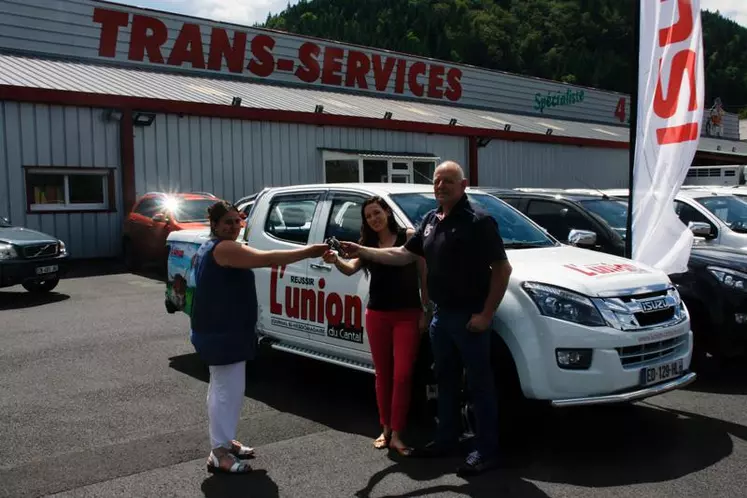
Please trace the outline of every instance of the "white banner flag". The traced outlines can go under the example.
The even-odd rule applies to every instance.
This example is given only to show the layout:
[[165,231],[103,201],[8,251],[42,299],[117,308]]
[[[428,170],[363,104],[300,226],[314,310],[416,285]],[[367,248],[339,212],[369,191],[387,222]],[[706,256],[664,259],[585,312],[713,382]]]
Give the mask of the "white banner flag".
[[640,0],[640,39],[636,144],[632,191],[632,259],[659,268],[670,274],[686,271],[693,240],[693,234],[679,219],[674,211],[673,201],[683,182],[696,152],[700,134],[704,107],[704,73],[700,0]]

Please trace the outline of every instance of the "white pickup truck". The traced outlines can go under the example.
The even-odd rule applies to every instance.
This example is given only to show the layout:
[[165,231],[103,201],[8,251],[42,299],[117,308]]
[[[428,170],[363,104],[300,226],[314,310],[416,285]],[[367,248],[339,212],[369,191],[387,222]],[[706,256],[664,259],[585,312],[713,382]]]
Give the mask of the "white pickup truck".
[[[508,289],[493,321],[495,370],[499,394],[513,392],[525,399],[538,400],[560,407],[635,401],[691,384],[697,374],[689,371],[693,341],[688,312],[666,273],[630,260],[561,244],[528,218],[504,202],[479,190],[467,189],[470,199],[497,219],[513,270]],[[320,259],[310,259],[283,267],[257,269],[255,273],[259,304],[258,337],[275,349],[367,372],[374,372],[363,320],[369,288],[363,271],[349,278]],[[239,240],[257,249],[285,249],[323,241],[330,236],[357,242],[361,223],[361,204],[372,195],[381,196],[391,207],[400,226],[413,229],[436,204],[431,185],[361,183],[304,185],[264,189],[258,196]],[[190,312],[193,281],[192,256],[209,235],[206,231],[179,231],[169,235],[168,283],[166,293],[166,310]]]

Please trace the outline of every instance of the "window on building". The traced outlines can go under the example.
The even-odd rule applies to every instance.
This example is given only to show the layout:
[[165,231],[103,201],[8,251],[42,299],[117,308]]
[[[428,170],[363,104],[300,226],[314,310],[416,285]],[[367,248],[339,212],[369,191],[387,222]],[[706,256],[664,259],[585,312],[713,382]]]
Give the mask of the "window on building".
[[431,184],[436,165],[441,160],[437,156],[426,154],[413,154],[409,155],[366,152],[350,152],[324,151],[324,171],[326,183],[354,183],[361,182],[408,183]]
[[272,200],[269,209],[270,214],[267,219],[264,230],[269,234],[281,240],[304,245],[308,242],[314,215],[319,199],[315,196],[303,196],[293,195],[291,196],[279,196]]
[[92,211],[111,210],[114,202],[113,196],[114,188],[113,169],[51,168],[27,168],[26,173],[26,185],[28,209],[33,212],[54,211]]

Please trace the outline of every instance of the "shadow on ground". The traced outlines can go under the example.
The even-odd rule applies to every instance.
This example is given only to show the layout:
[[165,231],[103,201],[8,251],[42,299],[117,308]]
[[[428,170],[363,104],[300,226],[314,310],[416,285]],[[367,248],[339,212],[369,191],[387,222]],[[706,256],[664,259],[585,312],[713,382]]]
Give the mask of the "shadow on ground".
[[37,294],[25,291],[23,288],[19,287],[20,291],[10,291],[0,290],[0,310],[11,310],[37,307],[67,300],[71,297],[66,294],[52,291],[47,293]]
[[165,282],[167,276],[155,265],[146,266],[134,271],[128,270],[120,259],[114,258],[106,258],[104,259],[88,259],[74,260],[70,261],[69,269],[64,274],[63,279],[85,278],[125,274],[131,274],[158,281]]
[[[747,441],[747,427],[699,415],[656,407],[643,402],[638,404],[557,410],[527,419],[533,421],[514,427],[520,443],[506,452],[504,468],[469,480],[459,486],[439,486],[399,496],[418,496],[449,491],[475,497],[512,496],[543,497],[545,493],[527,480],[590,487],[609,487],[669,481],[708,468],[731,454],[733,450],[732,436]],[[249,371],[246,395],[279,410],[318,422],[334,430],[374,437],[379,433],[372,375],[288,354],[265,350]],[[416,460],[392,456],[393,464],[372,476],[367,486],[356,494],[366,498],[387,475],[402,473],[414,480],[426,482],[455,471],[459,458],[440,460]],[[208,369],[193,354],[172,358],[171,367],[207,383]],[[410,442],[423,442],[427,436],[426,431],[414,429]]]
[[250,496],[253,498],[275,498],[279,496],[279,490],[277,485],[267,474],[266,470],[262,469],[257,469],[245,475],[223,475],[217,474],[210,477],[205,480],[201,487],[203,493],[206,498],[218,498],[239,497],[244,498]]

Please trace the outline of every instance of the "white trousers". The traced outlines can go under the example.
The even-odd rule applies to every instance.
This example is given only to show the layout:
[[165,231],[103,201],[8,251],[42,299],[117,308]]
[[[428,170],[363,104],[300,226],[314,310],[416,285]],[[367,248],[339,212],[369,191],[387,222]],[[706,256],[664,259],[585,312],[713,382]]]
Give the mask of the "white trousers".
[[231,441],[236,439],[237,426],[243,402],[245,386],[246,361],[226,365],[209,366],[210,376],[207,398],[207,404],[209,423],[209,432],[213,450],[219,447],[231,448]]

